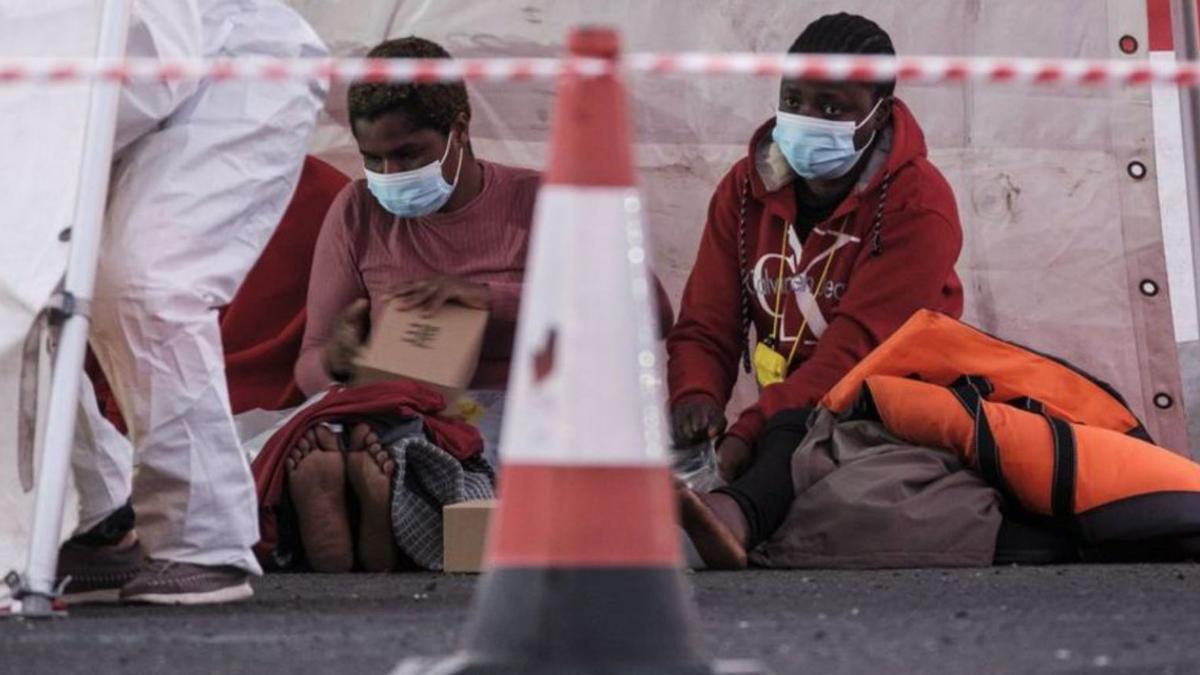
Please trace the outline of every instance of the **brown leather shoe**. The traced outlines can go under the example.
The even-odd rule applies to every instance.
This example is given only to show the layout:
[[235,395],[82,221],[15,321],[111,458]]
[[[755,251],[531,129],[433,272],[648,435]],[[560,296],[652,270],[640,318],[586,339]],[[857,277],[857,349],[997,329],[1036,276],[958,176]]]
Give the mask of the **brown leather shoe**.
[[120,599],[124,602],[131,602],[174,605],[210,604],[232,602],[249,598],[254,594],[249,582],[250,574],[240,568],[229,566],[208,566],[161,560],[149,560],[136,577],[120,590]]
[[70,604],[117,602],[121,588],[137,576],[142,566],[142,550],[139,542],[135,539],[125,546],[94,546],[70,540],[62,545],[59,552],[57,575],[59,580],[67,579],[63,599]]

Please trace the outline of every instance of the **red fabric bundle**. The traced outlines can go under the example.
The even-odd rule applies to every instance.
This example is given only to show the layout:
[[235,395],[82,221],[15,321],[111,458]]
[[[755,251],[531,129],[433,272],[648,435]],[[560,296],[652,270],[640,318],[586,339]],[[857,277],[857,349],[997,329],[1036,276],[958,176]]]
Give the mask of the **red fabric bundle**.
[[394,380],[353,388],[334,388],[320,401],[299,413],[273,436],[252,464],[259,509],[261,539],[254,549],[261,559],[267,559],[278,545],[278,508],[282,500],[286,470],[286,456],[304,433],[319,423],[335,421],[345,423],[384,416],[423,417],[426,432],[431,442],[463,461],[482,453],[483,441],[477,429],[463,421],[439,416],[446,406],[441,394],[419,384],[401,380]]

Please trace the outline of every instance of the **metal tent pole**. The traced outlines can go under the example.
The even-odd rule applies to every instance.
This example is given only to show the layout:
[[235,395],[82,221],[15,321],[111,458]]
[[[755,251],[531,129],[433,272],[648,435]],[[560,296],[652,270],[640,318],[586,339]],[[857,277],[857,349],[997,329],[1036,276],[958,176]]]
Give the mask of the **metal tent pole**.
[[[1200,263],[1200,163],[1200,131],[1197,127],[1197,120],[1200,113],[1200,88],[1191,87],[1180,90],[1180,101],[1182,121],[1182,139],[1187,191],[1188,215],[1193,267]],[[1198,0],[1171,0],[1173,35],[1177,60],[1193,62],[1200,58],[1200,27],[1197,4]],[[1197,289],[1198,314],[1200,312],[1200,273],[1194,275]]]
[[[59,310],[62,323],[53,369],[27,562],[26,572],[17,579],[14,593],[20,604],[15,613],[28,616],[47,616],[55,613],[57,558],[80,386],[90,324],[88,310],[93,291],[109,182],[120,90],[118,82],[100,81],[92,86],[79,179],[78,197],[72,221],[70,249]],[[122,58],[125,54],[132,0],[104,0],[97,53],[98,58]]]

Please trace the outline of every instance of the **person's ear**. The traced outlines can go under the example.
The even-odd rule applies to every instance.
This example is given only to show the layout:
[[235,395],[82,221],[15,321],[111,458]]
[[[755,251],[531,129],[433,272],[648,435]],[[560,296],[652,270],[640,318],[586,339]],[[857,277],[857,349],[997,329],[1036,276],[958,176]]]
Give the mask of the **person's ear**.
[[891,120],[892,106],[892,97],[888,96],[879,100],[873,107],[869,118],[860,122],[862,126],[857,129],[854,135],[854,145],[856,149],[861,149],[882,130],[886,129]]
[[469,118],[465,112],[459,112],[456,116],[451,125],[451,131],[461,145],[469,151],[470,145]]
[[892,113],[894,97],[890,96],[884,96],[878,104],[878,108],[873,117],[871,127],[872,132],[876,133],[884,129],[890,124]]

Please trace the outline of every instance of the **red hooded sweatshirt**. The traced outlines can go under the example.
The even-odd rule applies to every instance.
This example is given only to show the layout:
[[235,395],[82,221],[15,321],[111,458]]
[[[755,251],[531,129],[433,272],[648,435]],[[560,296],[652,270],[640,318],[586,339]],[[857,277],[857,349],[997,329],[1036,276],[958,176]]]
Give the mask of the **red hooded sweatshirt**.
[[[880,135],[857,185],[829,217],[815,224],[803,242],[794,226],[799,215],[793,173],[771,137],[774,119],[755,132],[747,157],[737,162],[722,180],[711,200],[697,258],[684,292],[678,320],[668,338],[668,375],[672,406],[687,396],[704,395],[722,407],[728,402],[746,348],[754,350],[755,340],[777,334],[777,351],[787,358],[804,328],[784,382],[764,387],[757,402],[745,411],[727,433],[753,444],[768,419],[779,411],[813,405],[857,363],[919,309],[928,308],[959,317],[963,307],[963,289],[954,269],[962,244],[962,233],[953,192],[941,173],[928,161],[923,132],[907,106],[895,99],[890,127]],[[747,300],[752,336],[744,330],[743,299]],[[743,238],[739,236],[742,208],[746,217]]]

